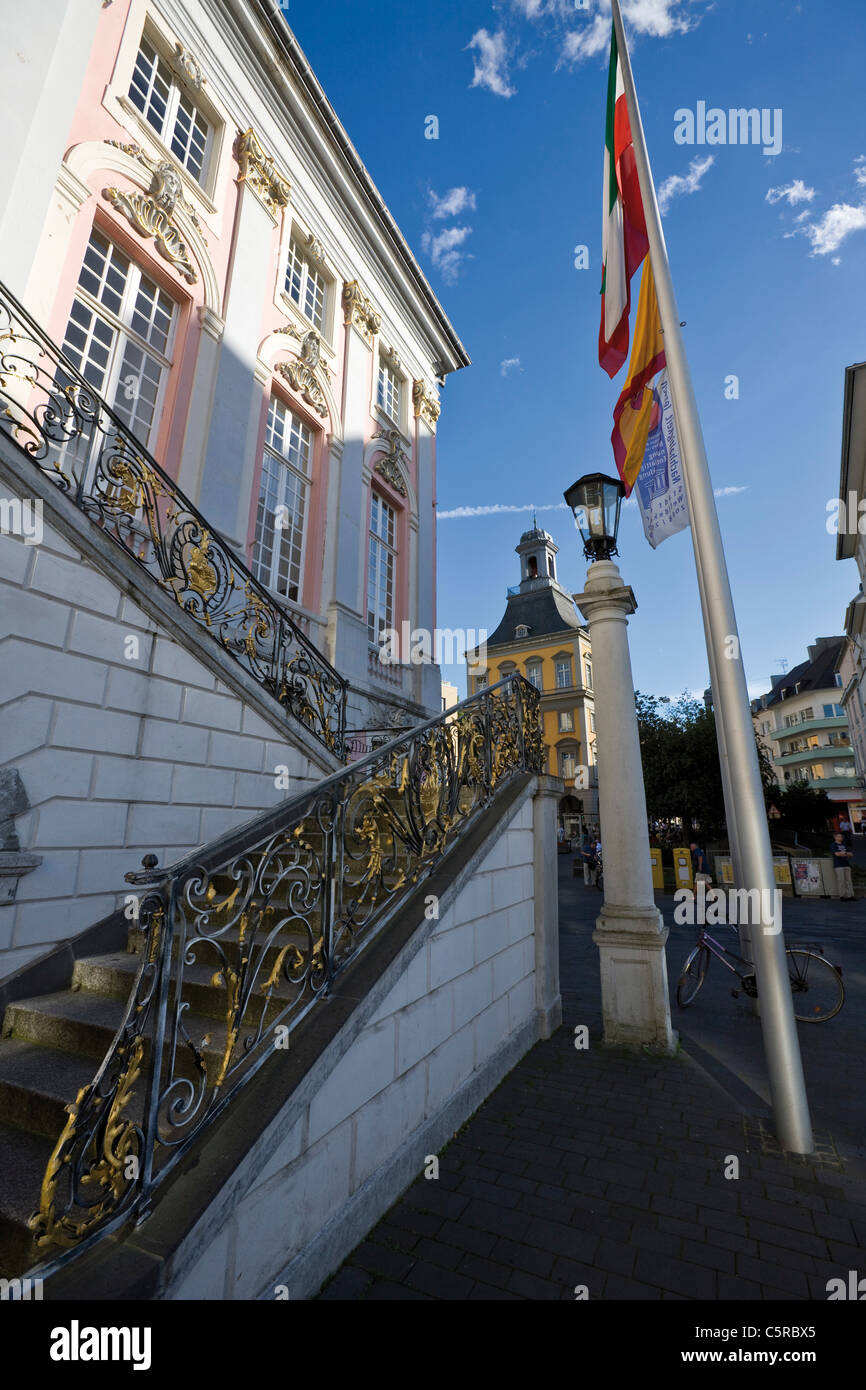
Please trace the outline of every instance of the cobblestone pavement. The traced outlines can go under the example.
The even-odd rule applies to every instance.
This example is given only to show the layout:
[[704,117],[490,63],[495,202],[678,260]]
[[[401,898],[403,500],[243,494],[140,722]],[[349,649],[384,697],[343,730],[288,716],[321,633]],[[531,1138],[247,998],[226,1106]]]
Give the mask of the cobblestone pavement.
[[[560,862],[561,959],[564,1024],[552,1040],[536,1045],[440,1154],[439,1180],[417,1178],[318,1296],[325,1299],[570,1300],[583,1296],[603,1300],[827,1300],[827,1280],[866,1273],[866,1164],[862,1070],[866,992],[866,904],[785,903],[786,937],[827,941],[831,957],[844,966],[848,996],[842,1013],[828,1024],[799,1026],[819,1157],[804,1162],[777,1152],[768,1123],[760,1026],[730,994],[730,981],[715,961],[696,1005],[685,1013],[672,1008],[684,1047],[670,1060],[600,1047],[601,1021],[597,951],[590,937],[601,898],[572,876],[569,858]],[[673,927],[666,952],[672,989],[695,932],[687,927]],[[575,1049],[573,1031],[578,1023],[589,1026],[590,1048]],[[739,1178],[724,1177],[729,1155],[739,1160]],[[658,899],[667,921],[672,922],[673,899]]]

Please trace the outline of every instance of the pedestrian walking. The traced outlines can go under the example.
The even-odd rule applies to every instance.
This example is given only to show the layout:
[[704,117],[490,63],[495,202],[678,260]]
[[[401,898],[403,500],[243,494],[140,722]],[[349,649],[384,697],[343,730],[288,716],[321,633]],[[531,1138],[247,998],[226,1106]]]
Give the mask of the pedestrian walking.
[[693,840],[689,846],[691,854],[694,882],[703,881],[708,884],[712,881],[709,871],[709,862],[705,851]]
[[581,855],[583,863],[584,880],[585,886],[591,886],[592,881],[591,876],[592,862],[594,858],[593,842],[590,833],[587,831],[584,835],[581,847]]
[[852,858],[852,852],[844,842],[842,831],[835,833],[832,848],[833,861],[838,893],[841,900],[854,900],[854,890],[850,862]]
[[850,821],[847,816],[843,816],[839,821],[839,832],[842,834],[844,843],[849,849],[852,848],[852,826]]

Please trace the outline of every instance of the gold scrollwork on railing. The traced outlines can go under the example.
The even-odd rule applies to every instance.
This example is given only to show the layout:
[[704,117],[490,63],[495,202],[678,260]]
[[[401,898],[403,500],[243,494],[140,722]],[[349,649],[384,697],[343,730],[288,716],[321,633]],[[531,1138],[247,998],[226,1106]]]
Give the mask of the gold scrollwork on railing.
[[[71,1246],[100,1228],[118,1224],[138,1208],[228,1101],[328,991],[333,981],[387,924],[407,893],[442,861],[511,775],[544,770],[537,691],[519,676],[512,676],[417,729],[409,729],[308,792],[263,815],[198,857],[191,856],[169,870],[126,875],[131,883],[152,883],[141,912],[146,938],[139,975],[122,1026],[92,1085],[80,1092],[48,1165],[33,1229],[41,1246]],[[159,1057],[152,1041],[164,1039]]]

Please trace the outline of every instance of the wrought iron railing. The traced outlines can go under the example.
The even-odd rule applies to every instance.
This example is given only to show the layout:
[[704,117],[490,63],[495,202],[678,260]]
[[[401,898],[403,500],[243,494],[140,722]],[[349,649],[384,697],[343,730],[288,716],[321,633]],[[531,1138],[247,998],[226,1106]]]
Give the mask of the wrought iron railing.
[[345,740],[346,762],[353,762],[380,748],[404,732],[408,732],[409,726],[391,727],[382,727],[377,728],[373,727],[359,729],[345,729]]
[[139,904],[141,962],[122,1023],[91,1084],[80,1091],[45,1172],[39,1212],[30,1221],[40,1247],[70,1247],[51,1264],[52,1269],[123,1223],[147,1214],[154,1189],[225,1106],[332,986],[335,979],[390,922],[407,894],[457,843],[505,781],[521,771],[539,773],[545,768],[537,691],[522,676],[514,675],[398,738],[170,868],[126,874],[144,892]]
[[213,531],[207,521],[114,412],[4,286],[0,285],[0,427],[35,465],[113,540],[269,694],[342,760],[347,683],[325,659],[285,609]]

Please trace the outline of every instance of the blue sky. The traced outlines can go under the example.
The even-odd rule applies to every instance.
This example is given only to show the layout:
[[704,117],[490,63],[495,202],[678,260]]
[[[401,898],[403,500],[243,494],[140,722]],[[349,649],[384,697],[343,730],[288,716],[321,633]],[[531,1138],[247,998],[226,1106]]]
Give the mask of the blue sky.
[[[866,357],[866,160],[862,78],[866,49],[866,9],[860,0],[716,0],[623,0],[637,85],[657,189],[671,179],[664,227],[714,482],[725,543],[750,690],[758,694],[784,657],[793,667],[815,636],[842,632],[845,607],[858,583],[854,561],[835,562],[835,538],[826,531],[827,502],[838,493],[844,368]],[[582,472],[615,472],[610,441],[612,411],[626,373],[610,381],[597,362],[604,109],[609,42],[609,0],[438,0],[426,3],[291,0],[288,20],[474,361],[446,382],[439,432],[438,510],[533,504],[560,547],[559,579],[576,592],[586,572],[569,512],[546,510]],[[636,508],[627,508],[620,531],[620,565],[639,602],[630,629],[635,685],[659,695],[704,689],[707,667],[689,531],[649,549]],[[504,612],[506,587],[519,579],[514,547],[532,515],[526,511],[441,519],[439,526],[439,626],[493,630]],[[783,148],[775,157],[752,145],[683,146],[674,142],[674,112],[706,106],[782,109]],[[589,247],[589,270],[574,269],[577,245]],[[425,117],[439,117],[439,140],[425,139]],[[725,379],[739,377],[739,400],[725,399]]]

